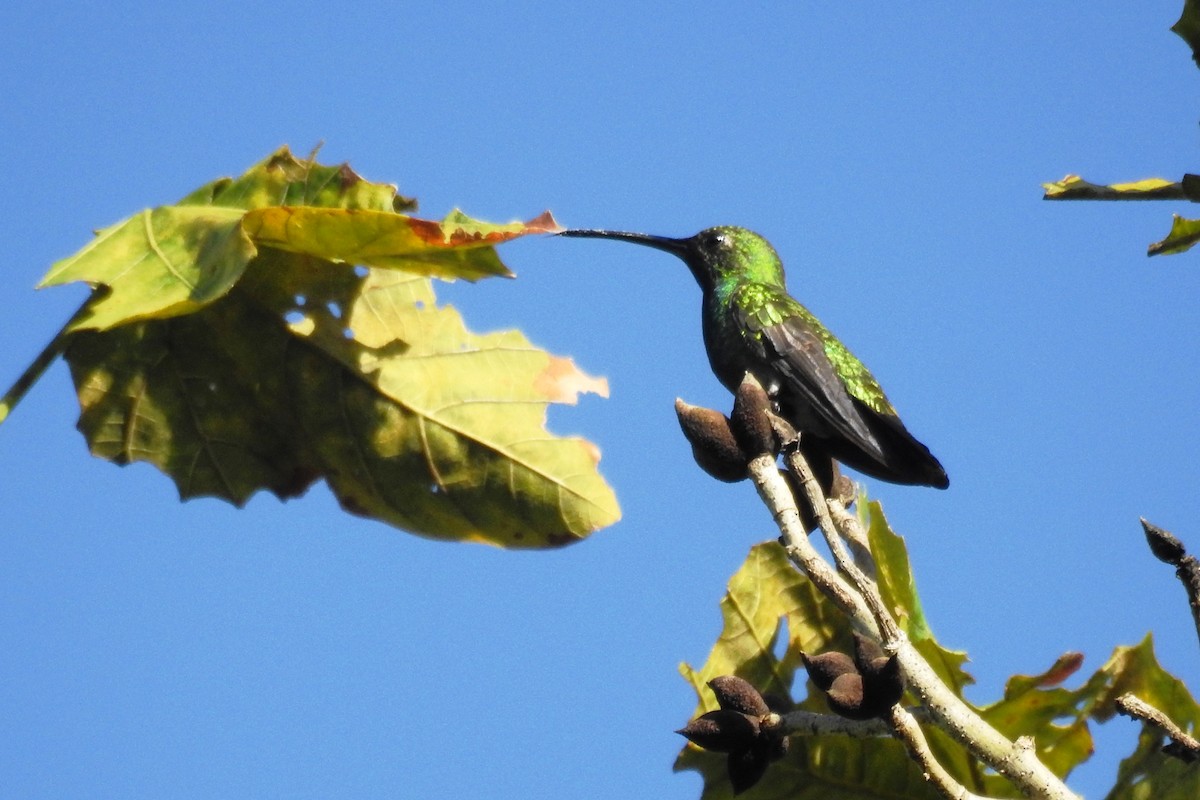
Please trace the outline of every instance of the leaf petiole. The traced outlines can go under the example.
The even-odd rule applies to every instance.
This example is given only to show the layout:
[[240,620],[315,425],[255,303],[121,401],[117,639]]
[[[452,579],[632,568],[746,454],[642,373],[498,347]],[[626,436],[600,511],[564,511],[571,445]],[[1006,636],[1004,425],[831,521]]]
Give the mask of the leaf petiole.
[[65,350],[73,333],[70,329],[74,322],[81,317],[97,293],[93,291],[67,321],[0,399],[0,425],[4,422],[10,413],[51,365]]

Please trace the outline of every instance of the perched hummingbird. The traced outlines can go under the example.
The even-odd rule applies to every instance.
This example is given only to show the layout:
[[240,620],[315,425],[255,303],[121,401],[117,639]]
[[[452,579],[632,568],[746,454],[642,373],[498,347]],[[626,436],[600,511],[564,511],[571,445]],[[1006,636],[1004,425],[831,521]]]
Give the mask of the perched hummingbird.
[[562,236],[612,239],[635,243],[675,254],[685,262],[703,292],[702,325],[704,342],[711,367],[723,385],[733,393],[750,370],[778,405],[781,414],[824,453],[863,473],[889,482],[947,488],[949,480],[939,461],[903,425],[897,413],[870,372],[815,316],[786,292],[783,265],[772,245],[763,237],[742,227],[722,226],[707,229],[685,239],[603,230],[566,230]]

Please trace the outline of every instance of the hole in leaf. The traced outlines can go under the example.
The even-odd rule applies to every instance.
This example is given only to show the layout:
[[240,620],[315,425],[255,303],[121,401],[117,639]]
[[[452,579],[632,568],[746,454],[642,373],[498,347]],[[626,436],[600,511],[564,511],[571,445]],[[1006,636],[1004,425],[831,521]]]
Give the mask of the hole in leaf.
[[783,661],[789,646],[790,641],[788,625],[788,621],[786,617],[781,617],[775,632],[772,644],[772,653],[778,661]]
[[425,305],[424,301],[418,300],[414,302],[414,307],[418,310],[424,309]]

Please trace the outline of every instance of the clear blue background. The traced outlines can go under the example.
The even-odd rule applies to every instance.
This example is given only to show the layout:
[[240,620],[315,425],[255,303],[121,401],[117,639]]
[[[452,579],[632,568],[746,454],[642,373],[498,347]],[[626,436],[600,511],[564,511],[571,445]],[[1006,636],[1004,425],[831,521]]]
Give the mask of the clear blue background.
[[[1153,630],[1164,665],[1200,689],[1196,638],[1180,586],[1143,545],[1139,514],[1175,530],[1198,551],[1198,255],[1146,260],[1145,245],[1167,233],[1171,204],[1047,204],[1038,185],[1072,171],[1104,183],[1195,170],[1200,76],[1184,44],[1168,31],[1181,1],[989,5],[608,3],[599,8],[522,3],[83,4],[10,1],[0,13],[0,144],[3,154],[0,382],[14,378],[84,297],[81,287],[32,292],[48,265],[87,243],[90,231],[255,163],[282,143],[352,165],[370,179],[395,182],[434,218],[455,207],[497,222],[553,209],[563,223],[685,235],[712,224],[745,224],[771,238],[786,261],[791,288],[873,368],[913,431],[941,457],[953,480],[948,492],[871,484],[911,546],[920,587],[937,636],[972,654],[976,701],[995,699],[1007,674],[1042,670],[1065,650],[1083,650],[1088,671]],[[563,552],[525,553],[434,543],[341,513],[323,486],[290,504],[259,496],[243,512],[211,499],[179,505],[173,484],[145,464],[121,469],[87,456],[65,367],[55,366],[0,431],[0,796],[16,798],[692,798],[700,779],[669,772],[694,696],[676,672],[679,661],[702,663],[719,630],[718,598],[751,544],[772,536],[772,524],[748,485],[717,485],[694,468],[673,417],[673,398],[725,407],[700,346],[697,290],[683,267],[665,254],[609,243],[545,238],[514,243],[501,251],[520,279],[444,288],[477,331],[519,325],[538,343],[610,378],[613,398],[552,411],[552,428],[597,440],[625,511],[623,522]],[[1098,730],[1098,753],[1071,783],[1100,798],[1133,740],[1134,725],[1120,718]]]

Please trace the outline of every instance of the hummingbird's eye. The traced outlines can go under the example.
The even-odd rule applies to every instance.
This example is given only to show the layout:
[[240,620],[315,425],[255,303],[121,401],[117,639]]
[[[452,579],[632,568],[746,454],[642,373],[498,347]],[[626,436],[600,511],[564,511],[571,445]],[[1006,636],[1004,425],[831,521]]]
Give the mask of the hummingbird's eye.
[[713,249],[725,249],[730,243],[730,237],[724,233],[714,232],[707,235],[704,242],[706,248]]

